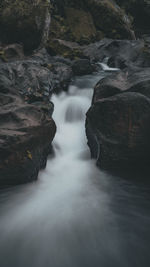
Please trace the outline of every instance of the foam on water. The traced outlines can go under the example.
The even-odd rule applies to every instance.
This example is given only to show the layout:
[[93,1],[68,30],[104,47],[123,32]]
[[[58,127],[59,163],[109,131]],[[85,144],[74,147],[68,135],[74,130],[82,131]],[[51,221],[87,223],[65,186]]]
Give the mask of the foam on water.
[[54,119],[57,125],[57,132],[53,143],[54,147],[55,156],[49,159],[45,170],[40,173],[38,181],[32,184],[20,186],[7,191],[1,192],[0,199],[0,231],[1,235],[0,242],[0,266],[5,267],[98,267],[131,267],[135,266],[141,267],[145,263],[148,265],[149,250],[147,245],[150,239],[148,230],[149,230],[150,217],[146,209],[146,204],[149,198],[149,193],[139,193],[139,189],[131,183],[127,183],[115,177],[115,179],[111,176],[97,169],[94,161],[90,159],[90,155],[85,134],[85,114],[90,105],[93,92],[92,88],[97,81],[105,75],[103,71],[101,73],[76,79],[70,87],[69,93],[62,93],[59,95],[54,95],[52,99],[55,105]]

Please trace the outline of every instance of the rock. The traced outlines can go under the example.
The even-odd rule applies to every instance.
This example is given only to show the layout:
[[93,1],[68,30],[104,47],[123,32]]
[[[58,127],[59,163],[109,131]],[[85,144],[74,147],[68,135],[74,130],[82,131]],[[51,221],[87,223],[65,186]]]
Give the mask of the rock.
[[31,60],[24,60],[22,61],[17,61],[10,63],[6,63],[0,64],[0,75],[4,75],[10,80],[11,86],[17,88],[21,95],[23,95],[23,96],[26,101],[29,101],[33,94],[40,94],[43,99],[43,101],[45,101],[51,96],[53,88],[52,85],[52,80],[50,71],[46,68]]
[[6,63],[0,64],[0,74],[2,79],[4,79],[4,75],[8,79],[12,87],[17,88],[18,92],[23,96],[25,101],[29,103],[33,102],[33,100],[42,101],[46,104],[49,103],[49,100],[53,92],[56,92],[64,90],[67,91],[70,82],[73,75],[71,66],[69,66],[64,63],[58,62],[56,60],[46,61],[45,62],[35,56],[34,55],[34,59],[27,59]]
[[40,169],[45,167],[48,155],[50,151],[51,147],[51,143],[54,137],[56,131],[56,127],[54,122],[50,116],[43,110],[41,108],[34,105],[29,105],[24,103],[20,96],[16,93],[16,89],[8,88],[9,82],[3,86],[0,83],[0,152],[0,186],[10,186],[23,183],[29,182],[37,179],[37,176]]
[[87,7],[89,8],[90,12],[92,15],[95,25],[97,29],[102,30],[105,35],[105,37],[116,39],[135,39],[134,33],[131,29],[131,24],[130,20],[124,12],[114,1],[108,0],[102,0],[104,1],[96,0],[88,0],[87,3]]
[[79,45],[79,44],[58,39],[54,40],[54,39],[50,41],[47,45],[47,50],[51,56],[55,55],[59,55],[68,59],[74,60],[81,59],[89,59],[93,63],[98,62],[102,62],[107,59],[107,62],[110,67],[120,68],[123,69],[129,66],[146,67],[150,67],[150,44],[149,40],[145,36],[145,40],[141,39],[142,40],[115,40],[106,38],[98,42],[92,43],[88,45]]
[[17,44],[13,44],[9,45],[0,47],[0,57],[3,62],[5,62],[10,61],[23,59],[24,57],[23,47],[21,45]]
[[103,62],[103,61],[109,65],[111,67],[117,68],[124,69],[128,67],[150,67],[150,44],[149,40],[145,36],[146,40],[140,39],[142,40],[120,40],[106,39],[106,38],[98,42],[88,45],[80,47],[80,50],[82,50],[84,57],[88,58],[92,62]]
[[65,7],[64,11],[65,13],[63,17],[59,15],[54,15],[53,14],[51,23],[49,39],[63,39],[67,41],[77,42],[80,44],[87,44],[97,39],[97,33],[92,17],[89,12],[85,12],[84,10],[67,7]]
[[94,67],[93,67],[88,59],[78,59],[80,60],[75,60],[72,65],[72,68],[74,75],[78,75],[79,76],[91,74],[95,70]]
[[128,68],[123,71],[109,75],[109,76],[104,78],[97,83],[94,89],[93,102],[94,103],[100,99],[106,98],[114,95],[119,94],[126,92],[137,92],[146,96],[150,99],[150,68]]
[[134,33],[133,33],[130,20],[123,10],[112,0],[102,0],[104,1],[96,0],[84,0],[78,1],[74,0],[70,1],[66,0],[56,0],[53,5],[54,9],[52,13],[52,20],[49,39],[62,39],[66,41],[70,41],[77,42],[80,44],[88,44],[102,39],[105,37],[117,39],[135,39]]
[[97,34],[95,26],[91,15],[90,12],[84,11],[84,10],[66,7],[65,9],[66,21],[69,26],[70,36],[71,40],[76,42],[80,44],[88,44],[96,40],[96,36]]
[[133,22],[134,28],[136,32],[137,35],[139,36],[144,33],[147,32],[149,32],[150,24],[150,19],[149,21],[150,13],[150,1],[148,0],[116,0],[116,1],[118,4],[119,5],[125,9],[127,13],[131,15],[133,18]]
[[78,58],[84,58],[83,52],[82,51],[82,47],[76,43],[75,42],[71,42],[58,39],[51,39],[47,45],[47,49],[50,55],[53,56],[60,55],[66,58],[70,58],[72,60]]
[[[118,40],[108,39],[106,38],[98,42],[90,44],[91,45],[84,46],[83,51],[85,57],[90,58],[91,61],[97,62],[97,61],[101,62],[107,58],[109,66],[123,69],[124,68],[132,64],[136,64],[135,63],[140,65],[140,62],[137,62],[145,49],[145,44],[143,40]],[[146,58],[145,56],[145,60],[146,62]]]
[[61,60],[60,58],[58,62],[54,62],[50,64],[47,65],[47,67],[51,72],[53,74],[52,83],[53,91],[56,93],[58,93],[62,91],[67,91],[71,80],[73,76],[73,74],[72,69],[70,65],[69,66],[62,62],[59,61]]
[[2,43],[9,44],[16,43],[23,44],[25,51],[29,52],[36,48],[45,40],[46,34],[46,30],[49,30],[49,24],[47,28],[48,22],[50,25],[49,4],[46,0],[33,0],[32,2],[29,0],[23,1],[25,0],[1,0],[0,7],[0,40]]
[[149,159],[150,147],[150,138],[149,140],[150,128],[149,124],[150,118],[150,68],[140,69],[128,69],[118,73],[107,77],[101,80],[95,87],[92,105],[87,113],[86,128],[87,137],[92,156],[97,159],[97,164],[101,167],[107,170],[134,170],[138,168],[142,170],[142,168],[148,169],[150,163]]
[[56,127],[52,117],[54,106],[50,99],[53,92],[57,92],[63,90],[67,90],[73,74],[72,71],[72,62],[68,59],[57,56],[51,58],[44,48],[36,52],[30,57],[26,57],[17,59],[13,58],[8,62],[0,63],[0,186],[9,186],[28,182],[37,179],[37,176],[40,169],[45,167],[48,155],[51,149],[51,143],[54,137],[56,131]]

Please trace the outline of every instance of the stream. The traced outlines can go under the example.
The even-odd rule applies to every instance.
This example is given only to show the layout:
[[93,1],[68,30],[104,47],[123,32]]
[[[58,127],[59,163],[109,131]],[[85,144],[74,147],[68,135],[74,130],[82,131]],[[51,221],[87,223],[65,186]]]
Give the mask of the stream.
[[51,98],[55,105],[54,118],[57,125],[57,132],[53,143],[54,149],[54,156],[50,156],[48,160],[46,169],[40,172],[38,180],[30,184],[18,186],[0,191],[0,267],[145,267],[150,265],[150,188],[141,182],[136,182],[113,176],[96,168],[95,160],[91,160],[85,132],[85,114],[90,106],[93,92],[93,88],[97,81],[106,75],[106,71],[100,71],[99,73],[82,77],[77,77],[70,86],[68,93],[64,92]]

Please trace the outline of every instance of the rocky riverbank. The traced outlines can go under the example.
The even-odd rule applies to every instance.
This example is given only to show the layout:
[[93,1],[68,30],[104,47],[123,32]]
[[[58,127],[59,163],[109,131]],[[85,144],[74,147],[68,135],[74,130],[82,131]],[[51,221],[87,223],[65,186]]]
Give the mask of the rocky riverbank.
[[112,66],[119,67],[118,71],[101,80],[97,84],[94,89],[92,105],[87,114],[86,128],[89,146],[90,146],[92,156],[97,159],[97,164],[101,167],[107,170],[136,170],[144,168],[144,170],[148,170],[150,162],[149,158],[150,144],[149,136],[150,130],[149,124],[150,118],[150,66],[149,49],[146,48],[144,41],[110,41],[109,39],[101,53],[104,51],[105,55],[109,57],[108,63]]
[[[92,156],[96,158],[98,165],[108,170],[119,168],[136,167],[141,162],[147,166],[149,165],[149,154],[150,148],[149,135],[150,81],[149,77],[150,71],[150,46],[149,37],[143,34],[147,32],[143,26],[139,41],[135,38],[139,28],[137,24],[137,13],[133,12],[133,6],[128,6],[122,1],[121,5],[111,0],[66,1],[46,1],[2,0],[0,6],[0,136],[0,185],[7,186],[35,180],[40,169],[45,167],[48,154],[53,149],[51,144],[56,132],[56,125],[52,118],[54,106],[51,100],[52,94],[67,90],[72,78],[76,75],[84,75],[96,72],[98,67],[97,63],[105,60],[109,66],[121,69],[116,73],[110,75],[99,82],[95,87],[92,105],[87,114],[86,129],[88,141]],[[147,4],[144,0],[142,12],[147,12]]]

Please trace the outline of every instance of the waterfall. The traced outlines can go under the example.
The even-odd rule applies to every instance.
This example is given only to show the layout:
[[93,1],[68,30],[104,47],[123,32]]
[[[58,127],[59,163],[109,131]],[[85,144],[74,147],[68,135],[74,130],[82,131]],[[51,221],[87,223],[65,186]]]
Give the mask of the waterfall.
[[98,80],[106,75],[103,70],[99,73],[75,79],[70,86],[68,93],[64,92],[51,98],[55,106],[54,119],[57,125],[57,133],[53,143],[54,149],[54,155],[49,158],[46,169],[40,173],[38,181],[31,184],[19,186],[11,189],[0,192],[0,266],[5,267],[99,267],[134,267],[149,266],[149,245],[150,237],[149,233],[150,215],[150,194],[149,190],[142,187],[123,180],[118,177],[114,177],[97,169],[94,161],[90,159],[89,151],[85,134],[85,114],[91,103],[94,85]]

